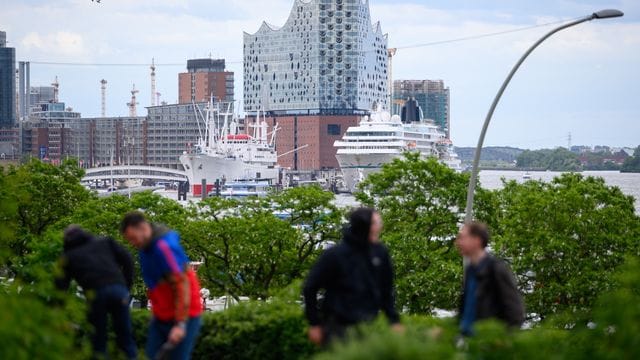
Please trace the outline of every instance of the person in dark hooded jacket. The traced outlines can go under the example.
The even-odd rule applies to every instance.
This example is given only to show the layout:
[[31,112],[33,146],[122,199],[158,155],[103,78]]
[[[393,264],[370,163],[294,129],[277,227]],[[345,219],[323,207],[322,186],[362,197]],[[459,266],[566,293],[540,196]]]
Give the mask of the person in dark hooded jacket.
[[88,320],[93,327],[92,340],[94,356],[101,358],[106,358],[107,352],[107,318],[110,314],[116,335],[117,344],[129,359],[135,359],[137,355],[137,349],[133,338],[129,308],[130,297],[129,292],[133,282],[134,267],[132,258],[127,250],[110,238],[97,238],[76,225],[72,225],[65,230],[64,239],[64,249],[60,261],[62,273],[56,280],[56,286],[62,290],[67,290],[73,278],[83,290],[89,304]]
[[[388,251],[379,241],[382,224],[381,217],[374,209],[360,208],[351,213],[349,225],[343,231],[343,242],[325,251],[320,257],[309,273],[304,286],[305,314],[310,325],[309,339],[318,345],[327,344],[336,339],[344,338],[348,327],[375,319],[381,310],[395,329],[400,330],[399,317],[394,305],[393,267]],[[325,290],[323,300],[318,305],[318,294],[321,289]]]

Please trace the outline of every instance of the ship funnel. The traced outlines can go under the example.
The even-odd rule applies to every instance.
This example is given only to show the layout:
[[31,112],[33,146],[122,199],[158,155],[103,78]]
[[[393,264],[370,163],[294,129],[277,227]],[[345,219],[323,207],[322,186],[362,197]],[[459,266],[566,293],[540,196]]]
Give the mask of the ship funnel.
[[401,111],[401,119],[403,123],[420,122],[421,120],[421,110],[415,98],[409,98],[405,103]]

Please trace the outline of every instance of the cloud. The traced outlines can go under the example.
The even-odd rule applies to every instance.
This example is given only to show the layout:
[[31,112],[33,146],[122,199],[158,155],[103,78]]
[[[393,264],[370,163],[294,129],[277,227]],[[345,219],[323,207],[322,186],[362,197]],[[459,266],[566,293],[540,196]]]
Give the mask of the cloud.
[[[69,62],[126,63],[148,63],[153,56],[157,63],[186,63],[187,58],[209,56],[226,58],[228,67],[236,73],[236,99],[242,99],[242,63],[232,63],[242,59],[242,32],[256,32],[263,20],[278,26],[284,24],[294,0],[103,0],[100,5],[87,0],[29,1],[6,1],[0,14],[0,23],[17,48],[17,59]],[[608,106],[617,109],[616,117],[628,119],[617,128],[608,128],[613,136],[640,133],[640,112],[635,105],[635,88],[640,79],[640,23],[637,16],[640,6],[637,0],[611,0],[611,7],[619,7],[628,14],[621,19],[584,24],[556,35],[537,50],[517,75],[499,107],[488,141],[509,143],[526,142],[527,134],[560,124],[568,124],[561,132],[572,131],[565,118],[578,108],[581,121],[594,124],[601,121],[596,115]],[[394,78],[442,78],[451,88],[452,125],[454,140],[463,145],[474,144],[480,121],[501,81],[523,51],[552,27],[543,27],[476,40],[400,50],[394,59]],[[410,45],[503,31],[560,20],[589,12],[594,5],[573,0],[529,2],[494,0],[472,1],[370,0],[373,21],[380,21],[384,32],[388,33],[390,46]],[[47,84],[58,74],[62,80],[61,97],[85,116],[99,114],[99,79],[108,79],[108,113],[124,115],[132,81],[141,90],[140,99],[143,106],[150,88],[148,67],[58,67],[33,64],[31,81]],[[177,98],[177,75],[185,66],[158,66],[158,91],[170,102]],[[579,131],[573,130],[578,141]]]
[[78,59],[78,57],[85,58],[90,50],[85,46],[85,42],[81,34],[67,31],[59,31],[48,34],[41,34],[37,32],[31,32],[25,35],[20,42],[21,46],[26,50],[51,56],[60,56]]

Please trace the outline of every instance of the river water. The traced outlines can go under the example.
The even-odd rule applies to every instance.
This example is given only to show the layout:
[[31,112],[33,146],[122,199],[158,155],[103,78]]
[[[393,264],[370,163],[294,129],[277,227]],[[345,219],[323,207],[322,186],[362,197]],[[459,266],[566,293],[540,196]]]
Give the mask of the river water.
[[[615,171],[586,171],[581,174],[588,176],[602,177],[607,185],[619,187],[622,192],[635,198],[635,209],[637,214],[640,214],[640,173],[622,173]],[[497,189],[502,187],[502,179],[509,180],[523,181],[524,171],[482,170],[479,175],[480,185],[487,189]],[[350,194],[337,194],[335,202],[338,207],[355,207],[359,206],[358,201]],[[560,172],[539,171],[529,172],[531,179],[536,180],[549,181],[563,173]],[[177,200],[177,192],[173,191],[157,191],[161,194],[166,197]],[[190,197],[191,201],[199,201],[199,198]]]
[[[621,173],[617,171],[585,171],[580,174],[587,176],[599,177],[603,178],[606,184],[610,186],[617,186],[625,194],[635,197],[635,209],[637,214],[640,214],[640,173]],[[524,171],[511,171],[489,170],[484,170],[479,173],[479,178],[481,186],[488,189],[497,189],[502,187],[502,177],[506,180],[515,180],[519,182],[523,181]],[[529,171],[532,180],[538,180],[549,181],[562,174],[561,172],[541,171]]]
[[[617,171],[586,171],[581,173],[586,176],[602,177],[607,185],[619,187],[622,192],[635,198],[635,209],[637,214],[640,214],[640,173],[621,173]],[[509,180],[515,180],[519,182],[523,182],[524,171],[482,170],[479,175],[480,185],[487,189],[498,189],[502,187],[502,179]],[[537,180],[550,181],[554,178],[562,174],[562,172],[538,171],[529,172],[532,180]],[[343,207],[353,207],[358,206],[358,203],[352,195],[346,194],[341,194],[336,196],[336,205]]]

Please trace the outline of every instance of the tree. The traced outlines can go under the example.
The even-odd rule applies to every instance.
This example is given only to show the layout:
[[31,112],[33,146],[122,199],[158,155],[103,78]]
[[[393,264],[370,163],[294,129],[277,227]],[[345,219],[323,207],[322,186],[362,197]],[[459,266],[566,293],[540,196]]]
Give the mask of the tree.
[[249,199],[242,202],[214,197],[198,203],[192,211],[192,216],[183,229],[184,242],[194,259],[203,262],[199,272],[204,284],[217,295],[231,295],[237,299],[241,296],[266,299],[272,295],[274,289],[283,288],[302,276],[309,268],[320,250],[321,244],[339,239],[339,231],[342,218],[341,213],[332,205],[333,195],[318,188],[292,188],[261,199]]
[[[391,163],[385,164],[380,172],[371,174],[361,183],[356,196],[363,204],[379,209],[384,221],[385,226],[382,238],[389,247],[396,271],[397,301],[399,306],[411,312],[430,312],[437,308],[452,309],[457,302],[462,278],[462,260],[454,246],[454,239],[463,220],[468,180],[468,174],[457,173],[433,158],[423,159],[416,153],[406,153],[403,159],[394,159]],[[492,216],[490,210],[491,194],[479,188],[477,193],[476,216],[488,222]]]
[[79,183],[84,171],[78,167],[75,161],[64,161],[58,166],[43,163],[34,159],[23,165],[1,170],[0,209],[0,220],[3,224],[0,242],[0,248],[5,249],[5,269],[10,272],[10,276],[18,276],[26,255],[30,253],[32,246],[41,239],[48,228],[70,214],[78,207],[90,199],[92,195]]
[[494,227],[494,251],[510,261],[518,277],[521,289],[525,290],[525,295],[528,311],[544,317],[561,311],[588,312],[598,294],[611,288],[612,282],[610,275],[613,269],[623,261],[625,254],[638,252],[638,238],[640,234],[640,219],[634,212],[633,197],[624,195],[619,188],[606,186],[602,178],[584,177],[579,174],[564,174],[551,182],[531,181],[521,184],[514,181],[506,182],[503,190],[499,191],[500,210],[498,222],[499,226]]
[[274,210],[280,213],[291,226],[297,229],[300,240],[296,247],[296,260],[290,274],[290,278],[299,278],[309,269],[318,254],[320,247],[326,244],[335,243],[341,240],[341,231],[344,214],[343,210],[339,209],[333,202],[335,198],[333,193],[323,190],[318,186],[305,186],[288,189],[272,197],[271,198]]
[[625,160],[622,166],[621,171],[622,172],[640,172],[640,146],[638,146],[635,150],[633,156],[626,159]]
[[577,171],[581,170],[581,164],[578,158],[578,155],[564,148],[559,148],[555,149],[545,149],[530,151],[532,150],[527,150],[518,155],[516,166],[520,168],[534,168],[555,171]]

